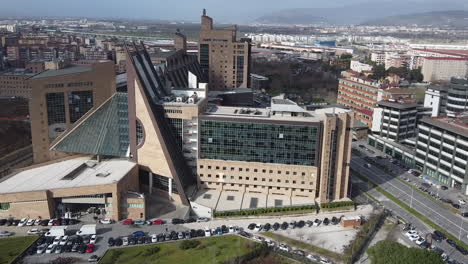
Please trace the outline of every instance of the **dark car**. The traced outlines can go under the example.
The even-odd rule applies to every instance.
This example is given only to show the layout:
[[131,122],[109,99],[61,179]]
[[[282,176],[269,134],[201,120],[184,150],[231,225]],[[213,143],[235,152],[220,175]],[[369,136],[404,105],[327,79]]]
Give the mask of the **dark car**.
[[423,242],[418,246],[421,248],[426,249],[430,246],[428,242],[425,241]]
[[438,242],[442,242],[442,238],[439,236],[433,233],[434,234],[431,234],[432,239]]
[[336,217],[332,217],[331,221],[332,225],[337,225],[339,223],[339,219]]
[[0,219],[0,225],[2,225],[2,226],[6,224],[7,220],[8,219]]
[[70,251],[71,253],[72,245],[67,245],[69,244],[63,246],[63,251],[69,253]]
[[273,230],[277,231],[280,227],[280,224],[276,222],[273,224]]
[[89,244],[90,242],[90,236],[86,235],[84,236],[82,236],[82,242],[85,244]]
[[172,231],[170,237],[171,235],[171,240],[178,240],[178,233],[174,231]]
[[249,224],[247,228],[250,230],[253,230],[255,228],[256,224],[254,223],[250,223],[252,224]]
[[43,226],[48,226],[48,222],[51,220],[48,219],[43,219],[45,220],[41,220],[40,225]]
[[447,239],[446,238],[445,234],[438,230],[436,230],[432,233],[435,235],[439,237],[443,240]]
[[135,245],[137,242],[136,238],[131,236],[128,238],[128,244],[131,245]]
[[114,238],[110,237],[108,240],[108,245],[109,247],[113,247],[115,245],[115,241]]
[[305,226],[305,221],[301,220],[297,222],[297,227],[301,228]]
[[186,222],[182,219],[176,218],[175,218],[173,219],[172,220],[172,224],[182,224]]
[[313,221],[309,220],[307,222],[306,220],[306,224],[309,228],[310,227],[313,225]]
[[468,212],[465,212],[460,214],[464,217],[468,217]]
[[165,234],[161,233],[157,235],[157,241],[159,242],[163,242],[165,239],[164,235]]
[[183,233],[185,238],[187,239],[191,239],[192,237],[192,233],[189,231],[187,231]]
[[69,221],[68,225],[69,224],[70,225],[74,225],[78,224],[79,221],[75,219],[68,219]]
[[18,225],[20,221],[21,220],[15,219],[12,221],[12,225],[14,226],[18,226]]
[[78,252],[82,254],[84,254],[86,251],[87,246],[85,244],[81,244],[79,247],[77,252]]
[[146,236],[145,239],[145,244],[149,244],[152,243],[152,240],[150,236]]
[[328,225],[330,222],[331,221],[327,218],[326,217],[323,221],[324,226],[325,225]]
[[205,235],[205,231],[203,229],[199,229],[195,232],[197,233],[197,237],[204,237]]
[[456,243],[452,240],[451,239],[447,239],[446,241],[450,246],[455,247],[456,247]]
[[219,227],[218,226],[215,230],[215,234],[220,235],[223,233],[221,228]]
[[116,238],[115,241],[114,245],[117,246],[122,246],[123,242],[121,238]]
[[468,255],[468,250],[467,250],[463,247],[459,245],[456,245],[455,247],[458,251],[464,255]]
[[460,209],[460,205],[455,203],[453,203],[452,206],[456,209]]
[[239,234],[240,235],[244,237],[249,238],[252,236],[251,234],[244,231],[240,231]]
[[71,249],[72,252],[79,252],[79,247],[80,249],[81,244],[80,244],[76,243],[78,244],[73,244],[72,248]]
[[34,255],[37,251],[37,247],[32,246],[32,247],[29,248],[26,253],[29,255]]
[[171,234],[172,233],[165,233],[164,238],[165,241],[170,241],[172,237]]
[[140,237],[136,237],[136,243],[139,244],[143,244],[145,241],[145,236],[138,236]]
[[263,230],[267,232],[268,231],[271,229],[271,224],[267,223],[263,226]]
[[287,222],[283,222],[281,225],[281,229],[284,230],[286,230],[288,228],[289,224]]
[[229,230],[226,225],[222,225],[221,228],[222,233],[225,234],[223,233],[228,233],[229,231]]
[[192,228],[189,232],[191,237],[194,238],[198,236],[197,233],[197,231],[193,229]]
[[67,219],[61,219],[60,223],[62,226],[66,226],[69,225],[69,220]]
[[440,188],[443,190],[447,190],[449,188],[446,186],[442,185]]
[[189,219],[185,220],[185,223],[191,223],[196,222],[196,219],[194,218],[187,218]]
[[135,237],[138,237],[145,236],[145,233],[142,231],[136,231],[131,234]]
[[13,219],[8,219],[5,224],[7,226],[11,226],[13,223]]

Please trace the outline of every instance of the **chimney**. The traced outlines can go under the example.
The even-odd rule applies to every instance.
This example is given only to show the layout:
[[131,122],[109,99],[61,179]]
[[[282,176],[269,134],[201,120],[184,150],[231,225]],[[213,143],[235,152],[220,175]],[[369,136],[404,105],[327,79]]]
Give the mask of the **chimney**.
[[201,22],[202,30],[212,30],[213,28],[213,22],[212,18],[206,15],[206,9],[203,9],[203,14],[201,18]]

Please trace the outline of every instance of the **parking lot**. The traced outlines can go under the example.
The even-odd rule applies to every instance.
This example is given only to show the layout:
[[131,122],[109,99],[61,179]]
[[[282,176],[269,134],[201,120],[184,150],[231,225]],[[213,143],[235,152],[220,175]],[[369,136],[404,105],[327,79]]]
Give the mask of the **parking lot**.
[[[173,231],[177,232],[209,228],[214,229],[223,225],[230,226],[238,226],[239,228],[249,232],[256,233],[253,231],[248,230],[248,226],[253,223],[264,225],[269,222],[270,224],[297,221],[303,220],[303,221],[328,218],[330,219],[334,216],[339,217],[342,215],[351,216],[362,215],[367,217],[373,209],[369,206],[365,206],[356,211],[344,214],[340,213],[312,214],[301,216],[292,216],[260,218],[234,219],[216,219],[208,222],[181,224],[175,225],[168,223],[161,225],[144,225],[140,226],[132,225],[124,225],[117,223],[107,225],[101,224],[97,224],[97,239],[94,252],[82,254],[78,253],[65,253],[35,254],[25,257],[25,263],[47,263],[58,257],[74,257],[79,258],[85,261],[92,255],[102,256],[108,248],[108,243],[109,238],[126,237],[137,231],[143,231],[147,237],[153,234],[159,234]],[[295,239],[306,241],[331,250],[341,250],[343,244],[352,239],[354,230],[347,229],[343,228],[339,225],[334,225],[330,224],[327,226],[322,225],[318,226],[298,228],[276,231],[286,236],[289,236]],[[27,227],[1,226],[0,230],[6,230],[14,233],[15,236],[26,235],[28,230],[35,227]],[[81,224],[68,226],[67,234],[72,235],[76,233],[84,223],[79,223]]]

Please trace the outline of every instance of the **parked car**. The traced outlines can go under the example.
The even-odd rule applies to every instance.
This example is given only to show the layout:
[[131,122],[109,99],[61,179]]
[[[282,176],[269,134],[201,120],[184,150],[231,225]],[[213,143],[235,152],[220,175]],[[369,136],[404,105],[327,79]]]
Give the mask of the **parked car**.
[[465,205],[466,203],[467,202],[462,199],[459,199],[458,202],[460,205]]
[[247,228],[250,230],[254,230],[256,226],[256,224],[254,223],[250,223],[252,224],[249,224]]
[[301,220],[297,222],[297,227],[301,228],[305,226],[305,221]]
[[206,222],[210,221],[210,218],[204,217],[199,217],[198,219],[197,217],[197,222]]
[[54,244],[52,244],[48,246],[45,252],[45,253],[49,254],[55,251],[56,245]]
[[416,240],[415,239],[415,243],[418,245],[420,245],[424,242],[426,242],[426,240],[424,238],[420,237]]
[[39,224],[43,221],[41,219],[37,219],[34,221],[34,225],[36,226],[41,225]]
[[253,231],[257,232],[261,231],[263,226],[260,224],[256,224],[254,230]]
[[113,222],[113,220],[109,218],[103,218],[105,219],[101,219],[100,222],[102,224],[112,224]]
[[275,222],[272,227],[274,228],[272,229],[276,231],[280,228],[280,224],[277,222]]
[[309,220],[307,220],[306,223],[307,226],[310,227],[313,225],[313,221]]
[[108,245],[109,247],[113,247],[115,245],[115,241],[114,238],[110,237],[108,240]]
[[59,245],[63,245],[62,246],[66,244],[68,240],[68,235],[67,237],[66,235],[62,237],[59,243]]
[[8,219],[0,219],[0,226],[2,226],[6,224],[7,220]]
[[92,255],[88,260],[88,262],[98,262],[99,261],[99,257],[96,255]]
[[86,247],[86,253],[90,253],[94,252],[95,245],[93,244],[88,244]]
[[333,225],[337,225],[339,223],[339,219],[338,218],[334,216],[333,218],[332,216],[331,223]]
[[313,262],[318,262],[316,263],[320,262],[320,257],[316,255],[308,254],[306,257],[307,259]]
[[48,246],[47,244],[42,244],[38,246],[36,252],[38,254],[43,254],[46,250]]
[[446,186],[442,185],[440,188],[443,190],[447,190],[449,188]]
[[205,228],[205,237],[210,237],[211,235],[211,230],[209,228]]
[[56,247],[54,251],[54,253],[58,254],[62,253],[63,249],[63,246],[61,245],[56,245]]
[[297,250],[294,250],[290,253],[303,257],[305,256],[305,252],[303,250],[295,249]]
[[121,224],[126,225],[133,225],[133,220],[131,219],[127,219],[121,222],[123,223]]
[[330,222],[331,221],[327,218],[326,217],[323,221],[324,226],[325,225],[328,225]]
[[129,245],[129,241],[128,237],[123,237],[122,240],[122,245],[124,246],[128,246]]
[[132,233],[132,236],[137,237],[143,236],[146,234],[142,231],[136,231]]
[[151,222],[153,223],[151,224],[156,225],[163,225],[164,223],[164,221],[160,219],[157,219]]
[[456,245],[456,244],[453,240],[449,239],[446,240],[446,241],[450,246],[455,247]]
[[185,234],[182,232],[178,232],[178,239],[180,240],[185,238]]
[[447,239],[446,238],[445,234],[438,230],[436,230],[432,233],[439,237],[443,240]]
[[92,235],[90,239],[90,244],[96,244],[97,236],[96,235]]
[[415,241],[419,239],[421,237],[419,235],[415,234],[411,235],[408,236],[408,237],[411,241]]
[[283,222],[281,225],[281,229],[284,230],[286,230],[288,228],[289,224],[287,222]]
[[29,235],[36,235],[44,233],[42,230],[43,229],[34,228],[27,231],[28,236]]
[[468,251],[463,247],[459,245],[456,245],[455,247],[460,253],[464,255],[468,255]]
[[288,252],[290,251],[290,247],[288,245],[284,244],[280,244],[278,247],[279,250],[282,250]]
[[296,229],[297,222],[296,221],[292,221],[289,223],[289,227],[294,229],[295,227]]
[[468,217],[468,212],[463,212],[465,213],[461,213],[461,216],[466,217]]
[[145,223],[145,221],[140,219],[136,220],[134,220],[133,224],[136,225],[144,225]]
[[55,237],[52,244],[56,245],[60,244],[60,242],[62,238],[61,236],[56,236],[58,237]]
[[229,230],[227,226],[226,225],[222,225],[221,228],[221,230],[223,234],[228,233],[229,233]]
[[314,226],[318,226],[323,222],[319,219],[315,219],[313,225]]
[[0,231],[0,237],[6,237],[14,235],[12,234],[14,233],[12,233],[8,231]]
[[34,219],[30,219],[26,222],[26,226],[33,226],[36,220]]
[[28,221],[28,219],[26,218],[22,218],[17,225],[17,226],[21,227],[26,225]]
[[173,219],[172,220],[172,224],[182,224],[186,222],[182,219],[176,218],[175,218]]

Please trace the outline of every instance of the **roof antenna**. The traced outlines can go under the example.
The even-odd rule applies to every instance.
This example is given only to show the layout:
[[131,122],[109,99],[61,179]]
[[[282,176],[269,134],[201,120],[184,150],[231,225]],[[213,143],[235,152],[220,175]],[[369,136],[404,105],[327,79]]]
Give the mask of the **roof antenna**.
[[203,12],[203,16],[206,16],[206,9],[204,7]]

